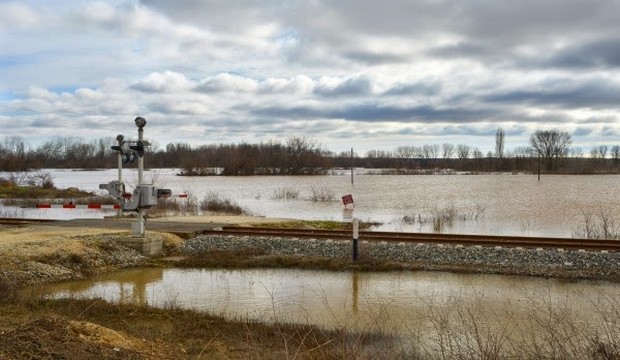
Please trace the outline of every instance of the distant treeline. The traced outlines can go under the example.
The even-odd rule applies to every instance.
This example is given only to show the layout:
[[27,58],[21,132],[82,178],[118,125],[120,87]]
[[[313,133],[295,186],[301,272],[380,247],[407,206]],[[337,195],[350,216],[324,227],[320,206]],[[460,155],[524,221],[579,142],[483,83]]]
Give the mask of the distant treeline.
[[[372,169],[389,169],[389,173],[403,174],[431,172],[446,169],[463,172],[507,172],[588,174],[597,173],[618,173],[620,166],[620,146],[597,146],[585,155],[581,149],[570,149],[570,135],[556,130],[535,132],[530,140],[531,146],[504,152],[503,143],[503,132],[499,128],[496,138],[496,151],[484,154],[476,148],[463,144],[427,144],[420,146],[398,146],[392,151],[372,150],[363,155],[347,151],[337,154],[322,148],[316,141],[301,137],[288,138],[284,143],[274,141],[256,144],[225,144],[194,146],[182,143],[171,143],[162,148],[154,144],[145,149],[145,168],[180,168],[183,175],[321,175],[334,168],[362,167]],[[113,137],[88,141],[73,137],[57,137],[35,148],[28,145],[19,137],[6,137],[0,145],[0,170],[9,172],[24,171],[46,168],[113,168],[117,166],[118,153],[110,148],[118,143]],[[124,167],[137,167],[137,162],[125,164]]]

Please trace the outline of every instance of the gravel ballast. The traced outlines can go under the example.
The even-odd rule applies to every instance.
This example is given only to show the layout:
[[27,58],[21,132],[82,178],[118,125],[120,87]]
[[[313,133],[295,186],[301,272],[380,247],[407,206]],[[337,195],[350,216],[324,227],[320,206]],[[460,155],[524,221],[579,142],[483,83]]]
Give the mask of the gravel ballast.
[[[430,270],[459,271],[576,278],[594,278],[612,280],[620,279],[620,253],[615,252],[575,250],[544,248],[484,247],[399,242],[395,243],[369,243],[362,240],[360,247],[361,259],[368,260],[400,263],[404,268]],[[232,251],[248,248],[256,249],[265,254],[288,256],[321,257],[350,260],[352,255],[352,241],[326,240],[224,235],[203,235],[186,241],[182,248],[183,253],[190,255],[215,250]]]

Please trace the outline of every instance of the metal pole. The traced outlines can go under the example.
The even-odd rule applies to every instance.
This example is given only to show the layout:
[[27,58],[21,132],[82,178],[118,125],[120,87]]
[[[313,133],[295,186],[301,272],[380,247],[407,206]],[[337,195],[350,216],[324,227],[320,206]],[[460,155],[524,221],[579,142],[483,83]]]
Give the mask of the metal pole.
[[[143,185],[143,175],[144,161],[143,156],[138,156],[138,185]],[[143,236],[144,234],[144,210],[140,207],[138,210],[138,223],[140,235]],[[138,127],[138,144],[142,144],[143,140],[143,127]]]
[[[122,152],[118,151],[117,161],[118,171],[118,180],[122,190]],[[119,198],[117,198],[119,204],[119,208],[117,212],[117,215],[119,218],[122,217],[123,211],[123,194],[121,193]],[[122,135],[117,135],[118,146],[122,148],[123,144],[123,139]]]
[[354,159],[354,155],[353,148],[351,148],[351,185],[354,185],[354,162],[353,164]]

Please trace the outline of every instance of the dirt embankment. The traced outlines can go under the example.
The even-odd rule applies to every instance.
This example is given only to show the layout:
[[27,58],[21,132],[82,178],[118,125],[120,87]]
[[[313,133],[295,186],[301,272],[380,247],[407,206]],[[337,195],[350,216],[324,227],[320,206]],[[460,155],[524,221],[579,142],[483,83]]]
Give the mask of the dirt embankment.
[[[31,226],[20,228],[4,228],[0,230],[0,278],[14,286],[20,287],[42,283],[84,278],[101,272],[136,266],[143,262],[147,259],[134,250],[119,244],[119,240],[131,235],[126,231],[119,231],[99,229],[77,228],[54,228],[42,226]],[[169,243],[175,239],[171,235],[147,232],[146,236],[163,238],[165,242]]]
[[[172,358],[177,351],[160,341],[139,339],[91,322],[65,318],[38,305],[36,299],[17,299],[17,289],[30,285],[85,278],[94,274],[140,265],[148,259],[136,251],[119,244],[119,240],[130,235],[127,231],[121,231],[81,228],[54,228],[41,226],[15,227],[0,227],[0,305],[0,334],[0,359],[149,359]],[[146,236],[159,237],[169,246],[181,240],[172,235],[147,232]]]

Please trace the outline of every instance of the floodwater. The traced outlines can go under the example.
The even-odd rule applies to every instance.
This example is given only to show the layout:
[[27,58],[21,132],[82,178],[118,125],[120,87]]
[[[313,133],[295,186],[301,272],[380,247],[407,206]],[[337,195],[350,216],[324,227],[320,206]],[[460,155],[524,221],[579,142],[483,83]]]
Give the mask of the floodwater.
[[[447,326],[453,331],[470,334],[473,324],[480,327],[476,331],[504,329],[506,338],[518,338],[533,331],[553,331],[567,323],[583,332],[617,323],[618,299],[620,295],[620,285],[616,283],[584,281],[569,282],[552,279],[491,275],[456,274],[441,272],[393,272],[377,273],[337,272],[283,269],[220,270],[206,269],[149,269],[130,270],[103,275],[87,280],[46,285],[37,291],[51,298],[100,298],[113,303],[137,303],[155,307],[192,309],[234,320],[253,320],[268,323],[281,323],[312,324],[322,328],[389,334],[407,343],[436,341]],[[551,328],[544,327],[550,321]]]
[[[361,220],[381,223],[376,230],[426,232],[433,231],[432,218],[438,214],[451,214],[452,221],[444,221],[440,230],[447,233],[458,233],[569,237],[584,226],[584,214],[615,216],[620,212],[620,178],[614,175],[543,175],[539,182],[536,175],[515,175],[505,174],[483,175],[364,175],[363,169],[357,169],[353,185],[348,171],[336,172],[332,175],[320,176],[178,177],[175,169],[145,171],[145,181],[158,187],[171,189],[174,195],[185,193],[195,196],[198,202],[210,193],[218,194],[221,198],[231,200],[258,216],[316,220],[349,220],[352,216]],[[49,170],[57,188],[74,187],[103,194],[98,185],[117,179],[118,170],[112,169],[99,171]],[[61,209],[29,210],[0,208],[3,212],[19,216],[51,218],[104,217],[105,212],[98,210],[65,210]],[[346,214],[339,199],[345,194],[352,194],[355,202],[354,214]],[[124,169],[123,176],[129,190],[137,183],[136,169]],[[276,194],[284,190],[298,191],[297,199],[276,199]],[[310,200],[313,194],[332,194],[332,201],[318,202]]]

